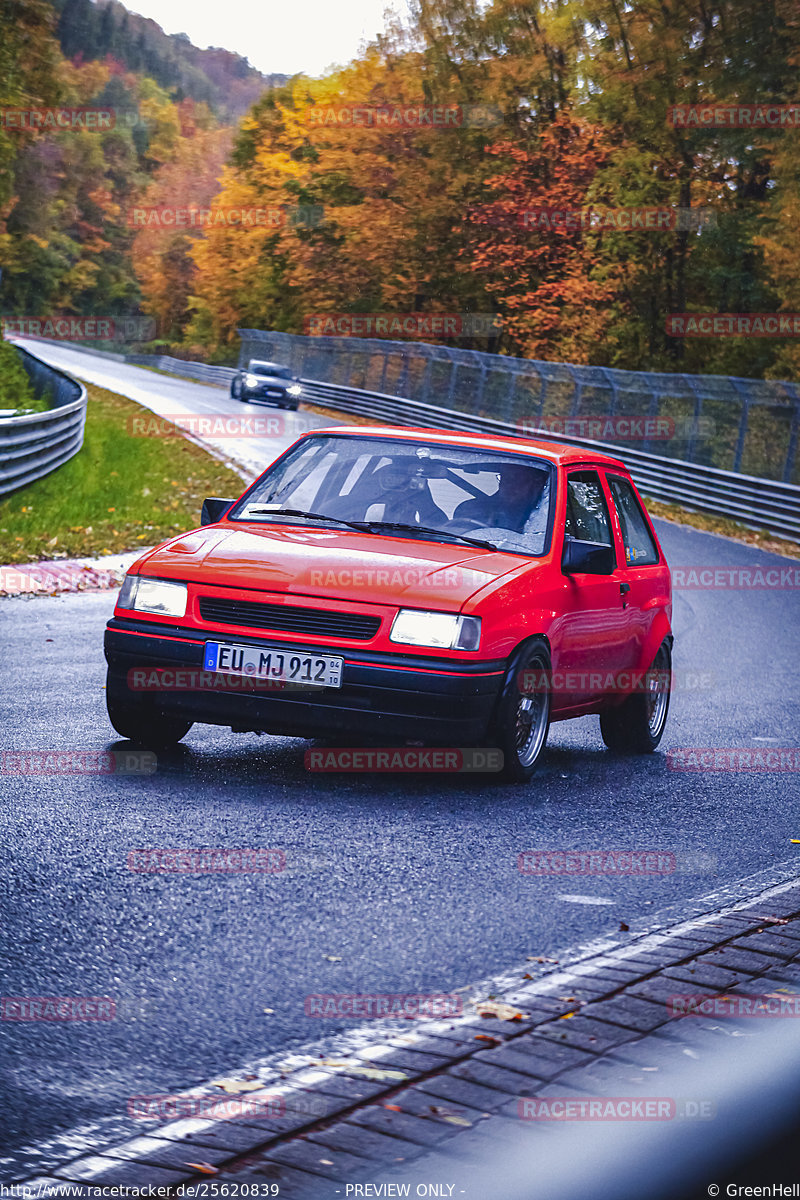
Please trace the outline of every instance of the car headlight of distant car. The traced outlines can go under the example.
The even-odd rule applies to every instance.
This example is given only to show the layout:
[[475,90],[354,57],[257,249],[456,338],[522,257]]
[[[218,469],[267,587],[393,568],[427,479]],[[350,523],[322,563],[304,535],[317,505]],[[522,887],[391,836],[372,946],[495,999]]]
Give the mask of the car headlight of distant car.
[[132,575],[127,575],[124,581],[117,602],[117,607],[175,617],[183,617],[186,613],[188,594],[186,584],[169,582]]
[[479,647],[481,623],[480,618],[456,614],[406,609],[401,609],[395,617],[389,638],[393,642],[437,648],[471,650]]
[[287,388],[287,393],[293,397],[301,395],[302,390],[300,384],[293,384]]
[[246,387],[250,388],[254,388],[258,386],[259,380],[257,376],[253,374],[246,373],[244,377],[244,383]]

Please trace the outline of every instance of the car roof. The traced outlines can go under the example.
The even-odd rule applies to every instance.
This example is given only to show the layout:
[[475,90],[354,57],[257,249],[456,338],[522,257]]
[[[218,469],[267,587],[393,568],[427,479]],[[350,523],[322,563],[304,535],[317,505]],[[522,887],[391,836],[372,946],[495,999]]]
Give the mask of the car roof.
[[430,429],[388,426],[344,426],[326,427],[310,431],[302,436],[307,437],[320,433],[353,436],[369,435],[416,441],[422,437],[431,444],[460,445],[464,447],[527,454],[545,459],[557,465],[570,465],[574,463],[592,463],[604,466],[610,466],[627,471],[625,465],[621,460],[587,447],[569,445],[564,443],[490,434],[451,432]]
[[255,366],[273,368],[288,369],[285,364],[278,363],[273,361],[253,359],[250,359],[248,364],[249,368]]

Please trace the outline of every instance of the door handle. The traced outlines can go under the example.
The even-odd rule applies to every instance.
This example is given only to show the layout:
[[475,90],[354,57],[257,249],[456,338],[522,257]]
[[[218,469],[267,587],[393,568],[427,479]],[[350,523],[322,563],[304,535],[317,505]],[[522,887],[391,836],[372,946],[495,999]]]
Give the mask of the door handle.
[[621,582],[619,586],[622,599],[622,608],[625,609],[627,605],[627,601],[626,597],[630,590],[631,585],[626,582]]

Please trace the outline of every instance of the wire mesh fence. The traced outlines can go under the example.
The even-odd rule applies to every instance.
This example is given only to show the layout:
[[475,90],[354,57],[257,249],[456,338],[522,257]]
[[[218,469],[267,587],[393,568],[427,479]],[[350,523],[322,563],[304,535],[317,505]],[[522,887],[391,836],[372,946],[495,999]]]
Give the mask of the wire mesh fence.
[[797,447],[800,418],[800,387],[792,382],[755,380],[743,378],[640,372],[528,360],[441,345],[348,337],[312,337],[273,331],[241,329],[241,365],[253,358],[281,361],[305,378],[391,395],[496,420],[515,428],[521,436],[535,436],[537,429],[622,445],[636,443],[638,449],[662,457],[787,483],[800,483]]

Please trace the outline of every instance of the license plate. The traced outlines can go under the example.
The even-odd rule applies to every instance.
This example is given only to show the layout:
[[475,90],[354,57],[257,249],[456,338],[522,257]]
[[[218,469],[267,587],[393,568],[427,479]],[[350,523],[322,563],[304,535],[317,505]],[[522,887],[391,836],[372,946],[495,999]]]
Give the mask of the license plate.
[[341,688],[343,658],[312,654],[305,654],[294,648],[274,647],[263,649],[247,645],[206,642],[203,670],[287,681],[312,686]]
[[266,395],[273,397],[282,397],[285,393],[281,390],[269,389],[266,391]]

